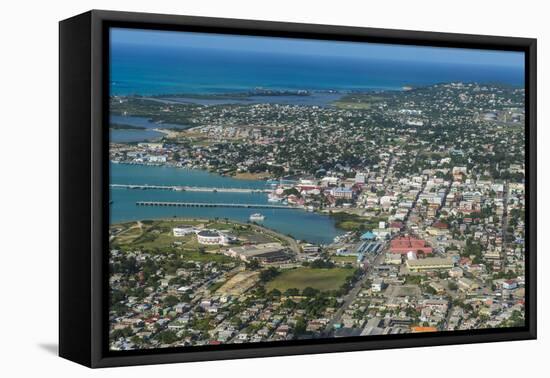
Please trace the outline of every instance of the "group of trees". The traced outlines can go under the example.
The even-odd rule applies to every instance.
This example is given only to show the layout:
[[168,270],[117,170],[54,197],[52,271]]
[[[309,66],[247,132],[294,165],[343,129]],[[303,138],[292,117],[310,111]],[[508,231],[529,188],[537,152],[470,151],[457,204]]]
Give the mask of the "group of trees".
[[179,340],[178,336],[177,336],[176,332],[175,332],[171,330],[164,330],[155,335],[155,339],[159,341],[162,344],[170,344],[174,343]]
[[356,268],[352,274],[346,277],[344,284],[342,284],[341,289],[347,292],[359,279],[364,273],[363,269],[357,268]]
[[[310,287],[307,287],[302,290],[301,295],[308,298],[300,301],[295,301],[289,298],[283,303],[283,307],[295,310],[304,310],[304,319],[313,319],[323,315],[327,307],[336,307],[337,305],[336,299],[333,293],[321,291]],[[292,288],[285,291],[285,294],[290,293],[296,295],[300,294],[300,290]]]
[[117,329],[111,332],[110,335],[111,340],[117,340],[121,338],[126,338],[131,336],[133,332],[131,328],[132,327],[124,327],[126,328],[118,329]]
[[332,212],[332,211],[328,213],[331,217],[335,219],[335,226],[341,229],[349,231],[357,231],[361,232],[370,231],[378,227],[380,221],[387,221],[387,217],[378,216],[374,217],[365,217],[355,214],[344,212]]
[[268,267],[270,268],[261,271],[260,274],[260,281],[263,283],[270,281],[280,274],[280,272],[277,268],[273,267]]
[[318,259],[311,262],[304,262],[304,266],[309,266],[310,268],[319,269],[331,269],[335,267],[335,263],[330,260],[324,259]]
[[483,248],[481,244],[480,243],[473,240],[473,238],[468,238],[466,241],[464,249],[461,255],[464,257],[469,257],[473,256],[473,260],[471,261],[475,264],[477,264],[481,263],[483,258],[482,253]]
[[259,164],[254,164],[247,168],[250,173],[261,173],[268,172],[274,177],[279,177],[283,175],[284,173],[284,169],[282,166],[274,165],[270,165],[263,163],[257,163]]
[[523,327],[525,324],[525,318],[524,314],[520,311],[516,310],[514,310],[511,315],[510,318],[505,321],[504,321],[498,326],[503,327]]

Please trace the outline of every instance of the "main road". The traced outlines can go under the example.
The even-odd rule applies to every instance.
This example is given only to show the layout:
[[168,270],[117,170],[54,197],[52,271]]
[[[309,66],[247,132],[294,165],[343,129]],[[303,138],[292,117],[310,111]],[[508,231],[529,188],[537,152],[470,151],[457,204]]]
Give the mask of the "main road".
[[501,225],[502,229],[501,235],[502,239],[501,262],[501,268],[504,269],[506,256],[508,225],[509,220],[508,217],[508,194],[509,186],[507,181],[505,181],[503,191],[504,189],[503,196],[503,212],[502,221]]
[[363,285],[367,280],[370,274],[375,267],[381,264],[386,254],[382,252],[386,249],[385,246],[380,251],[374,258],[373,261],[369,264],[361,278],[355,283],[352,289],[348,292],[344,298],[344,301],[342,305],[337,311],[332,318],[327,324],[323,333],[325,337],[326,336],[330,335],[333,329],[334,325],[340,323],[343,315],[357,296],[363,287]]

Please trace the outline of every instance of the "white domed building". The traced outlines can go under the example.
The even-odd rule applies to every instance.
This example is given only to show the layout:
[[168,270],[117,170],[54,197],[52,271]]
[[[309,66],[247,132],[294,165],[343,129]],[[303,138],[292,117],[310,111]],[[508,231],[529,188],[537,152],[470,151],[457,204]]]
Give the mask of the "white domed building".
[[234,241],[235,238],[225,234],[216,230],[204,230],[197,232],[197,239],[199,244],[208,245],[227,245]]
[[197,237],[199,244],[210,245],[217,245],[222,244],[221,241],[221,235],[219,232],[212,230],[203,230],[197,233]]

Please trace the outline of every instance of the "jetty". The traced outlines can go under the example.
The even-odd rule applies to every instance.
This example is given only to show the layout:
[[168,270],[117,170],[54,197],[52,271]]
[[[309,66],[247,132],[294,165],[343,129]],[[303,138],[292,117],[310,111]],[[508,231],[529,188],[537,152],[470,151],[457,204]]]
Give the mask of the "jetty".
[[220,203],[198,202],[172,202],[150,201],[140,201],[136,202],[137,207],[138,206],[171,207],[217,207],[236,208],[240,208],[273,209],[296,210],[302,209],[299,207],[293,207],[281,205],[260,204],[240,203]]
[[116,189],[123,189],[146,190],[164,190],[177,191],[200,192],[214,192],[237,193],[269,193],[273,190],[268,189],[250,188],[235,188],[213,187],[182,186],[153,185],[143,184],[136,185],[134,184],[110,184],[110,187]]

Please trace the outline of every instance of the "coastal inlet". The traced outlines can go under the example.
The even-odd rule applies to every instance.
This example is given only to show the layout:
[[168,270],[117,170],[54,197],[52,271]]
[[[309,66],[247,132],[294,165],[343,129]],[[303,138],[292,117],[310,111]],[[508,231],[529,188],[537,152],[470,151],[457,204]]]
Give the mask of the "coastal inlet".
[[[231,219],[243,222],[249,221],[251,215],[258,212],[257,207],[261,207],[261,214],[265,217],[261,224],[282,234],[289,235],[297,239],[318,244],[330,244],[335,237],[345,232],[336,228],[334,219],[322,214],[275,205],[269,202],[267,194],[271,186],[265,181],[255,180],[241,180],[214,174],[201,170],[185,169],[173,167],[162,167],[138,165],[110,164],[110,198],[112,202],[110,206],[110,224],[134,220],[169,218],[173,217],[188,218]],[[137,202],[185,203],[206,204],[233,204],[234,206],[137,206]]]

